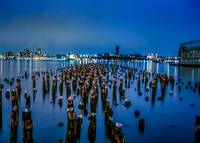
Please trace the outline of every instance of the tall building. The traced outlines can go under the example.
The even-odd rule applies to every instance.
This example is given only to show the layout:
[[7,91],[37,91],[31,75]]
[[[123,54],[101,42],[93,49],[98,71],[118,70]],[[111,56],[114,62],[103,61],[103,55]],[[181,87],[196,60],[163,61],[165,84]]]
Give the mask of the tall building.
[[119,46],[117,44],[116,49],[116,55],[119,55]]
[[7,57],[13,56],[13,53],[12,52],[8,52],[5,54],[6,56]]
[[37,55],[38,57],[42,57],[42,50],[43,49],[39,48],[37,50]]
[[25,48],[27,49],[24,49],[24,51],[23,56],[26,57],[30,57],[30,54],[29,49]]
[[197,40],[196,40],[185,42],[180,44],[179,53],[180,64],[183,65],[187,65],[200,66],[200,39]]

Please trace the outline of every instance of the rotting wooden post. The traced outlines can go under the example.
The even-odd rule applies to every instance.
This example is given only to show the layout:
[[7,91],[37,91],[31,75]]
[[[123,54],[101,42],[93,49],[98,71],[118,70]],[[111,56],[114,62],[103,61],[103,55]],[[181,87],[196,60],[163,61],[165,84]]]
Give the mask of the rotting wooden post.
[[31,115],[31,111],[29,111],[26,109],[24,109],[22,113],[22,120],[23,134],[23,139],[24,143],[33,143],[32,130],[33,132],[33,125]]
[[43,76],[43,95],[45,95],[47,93],[46,84],[45,78]]
[[35,78],[35,74],[33,75],[32,76],[33,84],[33,88],[37,87],[36,86]]
[[28,74],[26,70],[25,73],[25,78],[28,78]]
[[63,93],[63,78],[61,78],[59,88],[61,96]]
[[92,115],[89,117],[90,123],[88,129],[88,136],[90,140],[94,141],[96,137],[96,115]]
[[10,143],[16,143],[17,137],[17,132],[18,124],[19,116],[19,112],[17,106],[13,107],[13,108],[11,112],[11,116],[10,127]]
[[73,102],[73,98],[74,97],[70,96],[69,97],[67,100],[67,104],[69,108],[74,106]]
[[17,79],[17,84],[18,94],[21,94],[21,84],[20,79]]
[[7,89],[5,95],[7,96],[5,97],[9,99],[10,95],[10,89]]
[[12,108],[14,108],[16,106],[18,110],[18,98],[15,90],[13,90],[12,93]]

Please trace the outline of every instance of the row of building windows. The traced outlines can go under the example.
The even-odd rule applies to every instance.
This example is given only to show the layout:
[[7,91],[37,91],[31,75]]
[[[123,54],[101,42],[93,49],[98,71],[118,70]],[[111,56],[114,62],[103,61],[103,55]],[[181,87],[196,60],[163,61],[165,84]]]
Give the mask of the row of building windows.
[[186,42],[180,44],[179,52],[180,64],[196,65],[200,65],[200,39],[198,40],[197,40]]
[[180,55],[178,56],[184,57],[182,58],[186,57],[199,56],[200,54],[200,49],[195,49],[197,50],[184,50],[180,51]]
[[181,59],[180,62],[182,64],[188,64],[193,65],[191,64],[200,65],[200,59]]

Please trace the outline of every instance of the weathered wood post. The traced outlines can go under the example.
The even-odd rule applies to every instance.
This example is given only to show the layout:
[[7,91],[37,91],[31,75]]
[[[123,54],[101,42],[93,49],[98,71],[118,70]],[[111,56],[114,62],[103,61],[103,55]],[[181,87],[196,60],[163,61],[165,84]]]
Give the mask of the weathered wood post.
[[29,111],[26,109],[24,109],[22,113],[22,120],[23,134],[23,142],[26,143],[33,143],[32,130],[33,132],[33,125],[31,115],[31,111]]
[[96,137],[96,114],[95,113],[91,113],[93,114],[88,118],[90,121],[90,123],[88,129],[88,136],[89,140],[94,141]]
[[15,79],[17,80],[17,83],[18,95],[22,94],[21,93],[21,83],[20,79]]
[[12,94],[12,108],[11,115],[10,130],[10,143],[16,143],[17,137],[17,133],[18,123],[19,117],[18,104],[19,103],[15,102],[16,98],[16,91],[13,91]]

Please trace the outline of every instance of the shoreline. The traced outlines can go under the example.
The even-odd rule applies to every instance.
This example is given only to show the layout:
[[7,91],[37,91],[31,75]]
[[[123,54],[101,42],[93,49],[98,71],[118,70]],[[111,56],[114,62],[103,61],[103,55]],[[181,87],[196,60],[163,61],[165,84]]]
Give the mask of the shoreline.
[[188,64],[180,64],[170,63],[170,66],[175,66],[188,67],[193,67],[200,68],[200,65],[196,65]]

